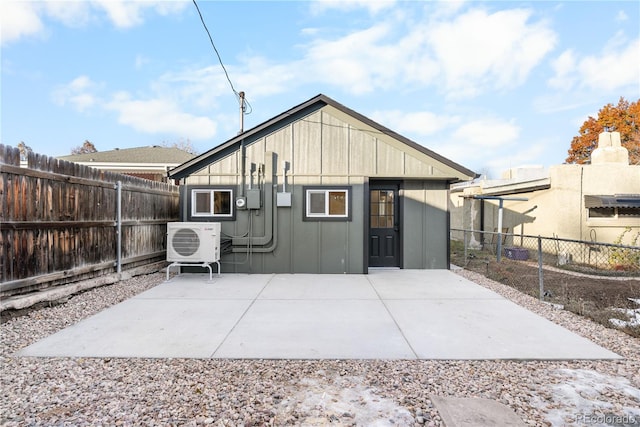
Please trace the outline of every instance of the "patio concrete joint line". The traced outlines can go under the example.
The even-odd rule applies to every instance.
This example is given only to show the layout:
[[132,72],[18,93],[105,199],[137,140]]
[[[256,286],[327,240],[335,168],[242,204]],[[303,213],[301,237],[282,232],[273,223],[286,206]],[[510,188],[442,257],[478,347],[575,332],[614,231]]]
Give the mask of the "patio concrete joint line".
[[416,351],[404,333],[402,329],[389,309],[385,301],[378,292],[376,288],[369,278],[369,275],[365,275],[366,278],[373,290],[379,298],[385,309],[394,323],[395,326],[410,350],[413,355],[415,359],[420,359]]
[[221,340],[219,344],[211,354],[209,358],[214,358],[215,355],[224,344],[232,333],[233,333],[237,326],[242,320],[243,318],[255,303],[258,299],[265,289],[274,278],[276,274],[272,274],[268,281],[267,280],[260,290],[255,296],[251,302],[244,311],[238,318],[234,325],[228,332],[225,337]]

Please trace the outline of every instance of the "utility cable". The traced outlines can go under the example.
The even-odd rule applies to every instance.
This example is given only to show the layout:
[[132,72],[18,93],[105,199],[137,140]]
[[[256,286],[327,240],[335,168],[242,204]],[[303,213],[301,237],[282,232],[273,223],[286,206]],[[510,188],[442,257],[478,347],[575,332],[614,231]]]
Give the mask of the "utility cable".
[[231,88],[237,99],[239,99],[240,95],[233,85],[226,68],[216,47],[210,32],[205,22],[201,12],[196,1],[197,0],[192,0],[193,3],[197,11],[203,26],[209,38],[211,44],[216,54],[222,68],[225,74],[226,78],[229,83]]

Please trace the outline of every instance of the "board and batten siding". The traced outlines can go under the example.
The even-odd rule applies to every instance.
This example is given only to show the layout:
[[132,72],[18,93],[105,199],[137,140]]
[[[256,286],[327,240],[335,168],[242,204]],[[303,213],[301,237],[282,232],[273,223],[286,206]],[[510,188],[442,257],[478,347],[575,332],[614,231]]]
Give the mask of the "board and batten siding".
[[[260,165],[273,161],[273,173],[265,177],[264,186],[282,191],[283,162],[287,163],[287,191],[292,192],[292,208],[277,208],[277,246],[272,253],[236,253],[223,257],[223,270],[237,272],[348,273],[366,273],[367,216],[369,211],[366,206],[368,182],[373,179],[409,179],[404,187],[403,230],[404,268],[446,268],[446,253],[441,249],[447,246],[447,184],[441,177],[449,173],[433,166],[439,164],[426,155],[382,133],[329,105],[253,141],[246,141],[246,172],[245,185],[249,184],[250,163]],[[323,221],[303,221],[303,185],[348,185],[352,187],[351,195],[352,220],[331,222]],[[187,185],[229,185],[239,191],[241,184],[242,156],[240,149],[187,177]],[[253,236],[261,236],[268,227],[264,208],[255,212],[238,211],[235,221],[222,222],[222,232],[228,235],[241,235],[249,229],[249,214]],[[258,183],[254,174],[253,186]]]
[[403,237],[402,235],[404,268],[424,269],[429,268],[447,268],[447,253],[441,249],[447,246],[449,237],[446,225],[448,220],[447,204],[448,200],[448,188],[445,182],[431,181],[406,181],[402,190],[403,212]]

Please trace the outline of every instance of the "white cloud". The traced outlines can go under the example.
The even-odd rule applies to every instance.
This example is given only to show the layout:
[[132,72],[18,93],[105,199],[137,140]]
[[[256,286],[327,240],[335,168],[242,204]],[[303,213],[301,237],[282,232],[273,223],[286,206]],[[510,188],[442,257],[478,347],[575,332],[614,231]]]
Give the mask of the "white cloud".
[[555,72],[555,76],[548,80],[549,87],[566,90],[572,88],[577,80],[574,72],[576,67],[576,60],[575,55],[571,49],[565,51],[551,63],[552,67]]
[[[491,14],[479,9],[465,11],[460,2],[451,7],[442,6],[418,8],[419,13],[410,14],[403,8],[386,15],[372,26],[339,37],[317,38],[304,47],[307,53],[304,58],[291,64],[290,73],[298,74],[294,80],[297,84],[322,83],[339,87],[349,93],[360,94],[397,87],[416,85],[416,87],[434,86],[451,97],[474,96],[489,90],[507,90],[523,84],[533,68],[539,64],[556,43],[556,35],[544,21],[532,21],[532,11],[520,9],[505,10]],[[308,31],[305,35],[318,37],[319,31]]]
[[127,28],[139,25],[143,22],[143,15],[146,10],[151,10],[160,15],[165,16],[182,11],[188,4],[186,0],[161,1],[141,0],[136,1],[126,0],[92,0],[92,4],[98,9],[102,9],[107,15],[112,24],[119,28]]
[[630,42],[626,47],[616,52],[606,52],[599,56],[586,56],[580,63],[578,70],[584,85],[593,89],[609,90],[613,90],[630,85],[638,85],[640,82],[640,37],[634,41]]
[[141,69],[147,64],[150,62],[149,58],[141,54],[137,54],[135,60],[135,64],[134,62],[135,69]]
[[179,106],[170,100],[162,99],[135,100],[126,92],[117,92],[105,107],[118,113],[118,122],[131,127],[141,132],[154,134],[161,133],[167,133],[194,139],[207,139],[215,136],[217,129],[216,123],[208,117],[197,116],[180,111]]
[[519,146],[513,150],[507,151],[492,152],[490,156],[484,156],[484,166],[490,170],[492,178],[500,178],[502,174],[509,168],[524,167],[531,164],[532,159],[536,159],[544,156],[545,150],[548,145],[548,141],[533,142],[535,143],[524,144]]
[[65,85],[60,85],[55,88],[52,93],[52,99],[57,105],[64,106],[68,104],[81,113],[96,105],[99,101],[94,92],[100,87],[87,76],[79,76],[69,83]]
[[70,27],[82,27],[99,18],[100,13],[105,13],[109,21],[118,28],[129,28],[140,24],[144,21],[143,16],[145,11],[150,10],[162,16],[180,12],[188,5],[186,0],[163,1],[137,0],[102,0],[80,1],[35,1],[1,0],[0,5],[0,25],[2,44],[17,40],[23,37],[41,34],[46,30],[42,19],[48,18]]
[[430,14],[437,20],[454,16],[457,13],[467,4],[468,0],[448,0],[444,1],[434,2],[436,7]]
[[0,4],[0,32],[1,44],[5,44],[26,36],[37,34],[42,32],[44,28],[43,24],[39,16],[38,3],[21,1],[3,0]]
[[452,116],[440,115],[426,111],[408,113],[398,110],[392,111],[381,111],[371,114],[372,119],[402,134],[412,134],[418,136],[425,136],[434,134],[460,122],[459,116]]
[[333,10],[335,9],[343,11],[347,11],[361,9],[367,9],[371,14],[375,14],[381,11],[388,9],[393,6],[396,2],[395,0],[315,0],[311,2],[311,9],[312,13],[317,14],[322,13],[328,10]]
[[582,107],[593,104],[592,94],[578,91],[572,93],[572,96],[567,96],[566,92],[555,91],[557,92],[537,96],[534,100],[532,104],[536,112],[544,114],[550,114],[573,110]]
[[244,58],[239,66],[235,71],[235,75],[237,79],[237,83],[240,88],[251,88],[250,97],[267,96],[285,92],[292,88],[290,83],[300,78],[299,72],[302,68],[299,61],[291,63],[272,63],[265,58],[260,57]]
[[158,134],[166,133],[180,137],[187,137],[195,140],[213,138],[217,132],[217,124],[208,117],[192,113],[200,108],[193,103],[194,97],[201,94],[192,88],[179,85],[171,90],[172,85],[161,80],[152,87],[153,95],[146,99],[134,99],[127,91],[121,91],[111,95],[99,95],[104,89],[104,84],[94,82],[87,76],[81,75],[66,84],[57,86],[52,93],[52,99],[59,106],[70,106],[84,114],[91,108],[103,110],[114,111],[118,114],[118,122],[143,133]]
[[[487,173],[492,178],[499,178],[506,169],[534,163],[544,157],[551,141],[538,141],[523,143],[519,136],[520,129],[510,123],[494,118],[485,123],[485,121],[472,122],[467,126],[462,126],[460,131],[448,137],[437,139],[429,148],[450,159],[468,167],[478,173]],[[490,127],[491,123],[495,123],[495,127]]]
[[628,16],[627,15],[623,10],[619,10],[617,14],[615,19],[620,22],[628,20]]
[[84,1],[48,1],[43,3],[45,7],[45,11],[48,16],[54,20],[58,21],[69,27],[78,28],[85,26],[91,21],[91,6],[90,2]]
[[141,11],[143,7],[143,3],[127,1],[129,2],[114,0],[100,0],[95,2],[95,6],[98,8],[103,9],[114,26],[121,28],[126,28],[138,25],[142,22]]
[[[211,110],[217,106],[217,101],[221,96],[230,95],[231,91],[223,71],[217,66],[207,66],[207,67],[187,69],[178,71],[173,71],[165,73],[151,83],[151,87],[156,97],[171,99],[182,105],[188,106],[192,109]],[[235,76],[234,68],[227,66],[228,70]]]
[[308,50],[304,66],[305,81],[310,79],[340,86],[346,91],[357,94],[367,93],[378,87],[385,87],[394,81],[402,66],[401,58],[402,52],[394,45],[384,43],[392,30],[387,23],[383,23],[364,30],[352,33],[342,38],[331,41],[319,40],[312,43]]
[[512,122],[505,121],[501,119],[493,118],[485,118],[467,122],[462,125],[453,133],[453,137],[464,145],[468,144],[474,146],[484,148],[502,148],[517,141],[520,132],[520,128]]
[[532,11],[521,9],[505,10],[490,14],[482,10],[475,9],[458,16],[455,20],[435,23],[429,30],[429,42],[433,46],[437,60],[441,64],[447,90],[453,95],[473,96],[488,89],[508,89],[523,84],[529,73],[553,48],[556,42],[556,34],[543,22],[529,23]]
[[617,34],[614,38],[609,41],[601,54],[584,56],[580,59],[574,52],[565,51],[553,63],[555,75],[546,82],[551,87],[557,89],[571,90],[577,87],[586,88],[597,91],[611,91],[634,85],[636,89],[640,83],[640,38],[625,43],[621,35]]

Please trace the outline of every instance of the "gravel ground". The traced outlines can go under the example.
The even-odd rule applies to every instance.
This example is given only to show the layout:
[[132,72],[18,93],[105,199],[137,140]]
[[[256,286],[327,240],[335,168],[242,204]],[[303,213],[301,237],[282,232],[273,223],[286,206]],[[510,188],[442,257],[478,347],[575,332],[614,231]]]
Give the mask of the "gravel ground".
[[19,349],[162,282],[164,273],[141,276],[74,296],[65,304],[35,310],[2,324],[0,342],[0,424],[5,426],[162,425],[204,425],[227,426],[270,425],[404,426],[416,425],[443,426],[429,395],[492,398],[511,407],[528,426],[597,425],[640,425],[640,340],[549,305],[469,271],[459,270],[459,274],[625,357],[622,361],[495,361],[270,360],[122,359],[73,358],[15,358],[11,355]]

